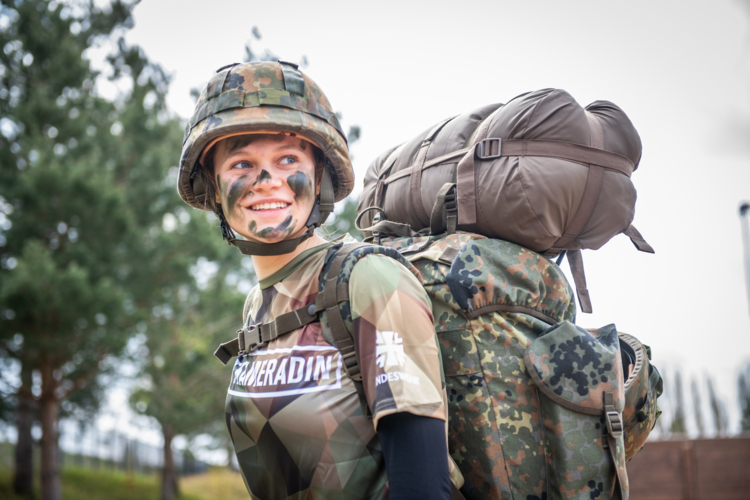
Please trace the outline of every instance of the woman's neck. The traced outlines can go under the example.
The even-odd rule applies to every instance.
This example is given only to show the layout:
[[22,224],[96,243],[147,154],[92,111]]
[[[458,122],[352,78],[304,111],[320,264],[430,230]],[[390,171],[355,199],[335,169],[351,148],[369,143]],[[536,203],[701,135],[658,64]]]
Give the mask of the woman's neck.
[[316,233],[313,236],[302,242],[294,251],[287,254],[271,256],[266,256],[252,255],[253,266],[257,277],[260,280],[272,275],[281,269],[299,255],[309,249],[326,243],[328,242]]

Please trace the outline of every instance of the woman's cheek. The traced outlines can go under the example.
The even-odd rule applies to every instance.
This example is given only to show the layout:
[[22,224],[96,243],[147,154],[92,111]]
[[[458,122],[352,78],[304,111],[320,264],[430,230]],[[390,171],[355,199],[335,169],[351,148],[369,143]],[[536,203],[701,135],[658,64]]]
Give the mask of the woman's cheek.
[[293,192],[295,196],[295,201],[300,202],[312,198],[313,188],[313,183],[311,177],[304,172],[298,171],[287,178],[287,184]]

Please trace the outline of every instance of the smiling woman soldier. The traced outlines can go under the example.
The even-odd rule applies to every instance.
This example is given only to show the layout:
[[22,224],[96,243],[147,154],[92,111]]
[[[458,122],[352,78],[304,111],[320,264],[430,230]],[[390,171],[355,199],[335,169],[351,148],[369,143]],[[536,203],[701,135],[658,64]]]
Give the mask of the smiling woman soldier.
[[[263,62],[222,67],[204,89],[186,131],[178,184],[180,196],[193,207],[212,211],[219,217],[224,238],[250,256],[260,283],[249,294],[244,311],[245,323],[236,340],[223,345],[216,353],[225,363],[236,354],[225,410],[240,469],[252,499],[450,499],[452,485],[463,481],[446,453],[446,406],[429,299],[406,261],[380,247],[360,246],[349,236],[328,242],[315,233],[338,202],[352,191],[354,177],[344,133],[324,93],[292,63]],[[335,280],[345,268],[348,284]],[[352,334],[340,335],[345,324]],[[327,298],[331,281],[333,302]]]

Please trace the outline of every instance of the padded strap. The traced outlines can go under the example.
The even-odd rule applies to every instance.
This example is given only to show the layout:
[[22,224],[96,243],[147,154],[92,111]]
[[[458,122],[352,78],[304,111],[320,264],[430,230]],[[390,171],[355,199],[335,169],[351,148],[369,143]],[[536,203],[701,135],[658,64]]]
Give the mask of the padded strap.
[[365,243],[358,243],[344,246],[335,257],[329,269],[323,292],[322,306],[326,312],[329,326],[336,348],[340,351],[345,369],[354,384],[358,394],[363,412],[368,418],[373,417],[365,396],[361,373],[356,354],[356,348],[353,336],[346,327],[339,308],[339,303],[349,300],[348,291],[348,284],[342,284],[347,287],[346,296],[341,292],[343,287],[339,286],[338,279],[342,266],[348,255],[355,250],[369,245]]
[[577,295],[582,312],[587,313],[592,313],[592,308],[589,293],[587,289],[586,280],[582,258],[581,249],[567,251],[567,257],[576,288]]
[[387,176],[397,160],[401,152],[405,148],[405,143],[404,143],[393,150],[386,159],[383,165],[383,170],[379,173],[378,180],[376,187],[375,196],[373,201],[375,205],[382,208],[383,206],[383,195],[386,183],[387,184],[386,180]]

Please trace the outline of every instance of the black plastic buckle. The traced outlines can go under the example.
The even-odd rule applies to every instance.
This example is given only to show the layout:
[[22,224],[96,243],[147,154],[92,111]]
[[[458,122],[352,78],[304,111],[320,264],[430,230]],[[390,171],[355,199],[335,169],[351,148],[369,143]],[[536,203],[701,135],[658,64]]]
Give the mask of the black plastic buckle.
[[[476,146],[476,157],[481,160],[485,160],[498,158],[502,156],[502,138],[487,138],[479,142]],[[496,154],[492,152],[496,150]]]
[[623,424],[622,419],[620,415],[617,411],[608,411],[605,413],[607,429],[610,435],[616,439],[620,437],[623,433]]

